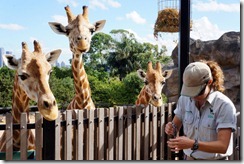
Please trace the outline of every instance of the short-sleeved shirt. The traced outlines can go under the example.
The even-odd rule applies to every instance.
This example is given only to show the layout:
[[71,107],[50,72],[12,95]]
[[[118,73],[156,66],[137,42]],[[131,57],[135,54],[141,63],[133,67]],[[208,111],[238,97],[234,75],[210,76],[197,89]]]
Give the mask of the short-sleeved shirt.
[[[195,102],[192,98],[184,96],[180,96],[177,105],[176,109],[174,111],[175,115],[182,121],[183,127],[184,135],[192,139],[196,139],[199,141],[207,142],[210,141],[217,141],[217,136],[218,130],[222,128],[232,128],[233,132],[236,130],[236,126],[237,122],[236,117],[236,109],[234,105],[230,99],[222,93],[218,91],[214,91],[212,90],[207,98],[206,103],[202,106],[200,110],[196,107]],[[231,133],[230,143],[227,150],[226,154],[213,153],[209,153],[198,150],[196,150],[192,153],[193,150],[189,149],[185,149],[183,150],[186,155],[190,156],[191,152],[194,158],[205,159],[217,159],[222,157],[231,155],[233,152],[233,143],[232,136],[233,138],[233,133]]]

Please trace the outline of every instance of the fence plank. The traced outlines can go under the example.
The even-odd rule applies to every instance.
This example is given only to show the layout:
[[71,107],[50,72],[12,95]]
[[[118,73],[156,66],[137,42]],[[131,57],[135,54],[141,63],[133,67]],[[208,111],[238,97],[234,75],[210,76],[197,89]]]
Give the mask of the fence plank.
[[119,107],[118,112],[119,113],[118,116],[118,159],[116,160],[122,160],[123,158],[123,146],[124,148],[123,141],[124,137],[123,133],[124,123],[123,125],[124,121],[124,111],[123,107]]
[[43,140],[42,135],[43,137],[42,128],[42,117],[40,113],[39,112],[35,112],[35,139],[36,151],[35,149],[36,153],[36,160],[42,160],[42,145],[43,141],[42,138]]
[[160,160],[163,160],[164,158],[165,151],[164,150],[165,138],[164,136],[165,132],[164,134],[165,128],[165,105],[164,105],[160,107]]
[[241,147],[240,142],[240,137],[241,133],[240,129],[241,131],[240,127],[237,127],[236,140],[235,144],[234,142],[235,151],[234,149],[235,155],[235,159],[240,160],[240,145]]
[[148,160],[148,156],[149,150],[148,152],[149,148],[149,134],[150,136],[149,131],[149,107],[148,105],[145,109],[144,114],[145,115],[144,118],[145,116],[144,121],[144,136],[145,134],[144,139],[144,160]]
[[[171,103],[168,103],[168,113],[167,122],[171,122],[172,120],[172,107]],[[168,147],[167,152],[167,160],[172,160],[172,152]],[[168,141],[170,138],[171,137],[167,135],[166,137]]]
[[20,122],[20,137],[21,135],[20,139],[21,143],[20,144],[20,159],[22,160],[26,160],[27,158],[27,141],[28,143],[27,138],[28,140],[27,133],[27,114],[25,113],[21,113]]
[[84,117],[83,119],[84,115],[84,110],[78,110],[77,114],[78,116],[77,115],[78,120],[77,135],[77,158],[78,160],[82,160],[84,159],[83,156],[84,147],[83,149],[84,136],[83,138],[84,134],[84,129],[83,125]]
[[13,158],[13,118],[11,113],[6,113],[6,141],[5,139],[6,145],[6,160],[12,160]]
[[155,160],[157,159],[157,109],[154,105],[152,108],[152,159]]
[[108,160],[113,160],[114,158],[114,108],[109,108],[109,133],[108,138],[109,138],[108,142],[109,140],[108,146],[109,150],[108,154],[109,152]]
[[98,121],[99,119],[98,127],[99,125],[98,130],[98,160],[104,160],[104,149],[105,151],[104,146],[104,127],[105,123],[104,116],[104,108],[100,108],[98,112]]
[[133,107],[129,106],[127,108],[127,133],[128,131],[127,136],[127,144],[126,142],[127,146],[127,150],[126,152],[127,154],[127,159],[125,160],[132,160],[132,108]]
[[70,110],[67,110],[66,113],[66,137],[65,142],[66,140],[65,145],[65,160],[71,160],[72,158],[72,112],[74,111]]
[[88,142],[88,146],[89,144],[88,149],[89,149],[88,153],[89,153],[88,157],[89,159],[87,160],[94,160],[94,111],[92,110],[88,110],[89,114],[89,124],[88,122],[89,126],[88,124],[89,128],[89,133],[88,136],[89,134]]
[[[172,120],[172,109],[175,107],[170,103],[157,108],[150,105],[146,107],[140,106],[128,106],[113,108],[112,107],[107,109],[101,108],[93,110],[77,110],[76,118],[73,118],[75,122],[76,130],[75,134],[76,138],[76,149],[74,149],[72,139],[74,136],[72,131],[73,127],[72,122],[72,111],[67,111],[71,114],[66,113],[64,120],[61,120],[60,113],[54,124],[54,128],[50,128],[51,125],[44,123],[44,120],[38,111],[35,116],[36,156],[36,160],[49,159],[53,159],[52,156],[47,155],[46,153],[55,153],[54,159],[66,159],[70,160],[73,156],[72,151],[75,150],[75,159],[82,160],[115,160],[139,160],[143,159],[145,160],[152,159],[169,160],[173,158],[172,153],[169,148],[165,145],[168,138],[164,133],[165,123]],[[43,126],[48,130],[48,139],[55,135],[55,147],[44,148],[42,134],[45,130],[42,131],[42,118],[43,120]],[[28,131],[27,126],[27,118],[26,121],[22,121],[20,126],[21,128],[25,127],[25,130],[21,129],[23,133]],[[6,123],[6,133],[12,129],[13,125]],[[62,157],[59,150],[62,146],[66,153]],[[10,155],[7,159],[7,152],[6,155],[6,159],[12,160],[13,156],[12,149]],[[9,143],[11,142],[12,132],[6,138]],[[61,137],[63,137],[66,141],[60,144]],[[61,128],[65,129],[65,135],[61,133]],[[235,149],[235,156],[238,156],[239,151]],[[45,145],[51,145],[49,140]],[[98,122],[94,122],[96,121],[95,114],[98,118]],[[65,121],[67,125],[64,125],[61,121]],[[23,153],[21,159],[25,159]],[[27,140],[25,141],[21,138],[26,144],[27,146]],[[49,135],[55,131],[54,135]],[[12,123],[12,119],[11,121],[5,121]],[[12,144],[8,147],[12,148]],[[27,157],[27,150],[26,155],[25,160]],[[53,122],[45,121],[51,123]],[[61,127],[61,125],[66,127]]]
[[55,160],[61,160],[61,147],[63,148],[64,146],[60,144],[64,142],[61,142],[61,134],[62,136],[61,131],[61,119],[60,121],[61,117],[61,113],[59,110],[58,115],[58,116],[56,120],[55,121]]
[[141,108],[140,106],[136,106],[136,138],[135,136],[136,140],[136,160],[140,160],[140,156],[141,144]]
[[151,120],[153,119],[151,119],[152,113],[153,105],[149,104],[148,107],[149,105],[149,153],[148,158],[151,159],[152,159],[152,144],[153,132],[152,134],[153,130],[152,132],[153,126],[152,128],[153,125]]

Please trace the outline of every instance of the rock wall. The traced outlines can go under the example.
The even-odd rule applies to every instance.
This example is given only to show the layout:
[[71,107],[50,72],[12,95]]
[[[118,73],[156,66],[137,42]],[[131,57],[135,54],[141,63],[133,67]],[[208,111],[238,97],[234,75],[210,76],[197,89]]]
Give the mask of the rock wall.
[[[224,84],[226,89],[224,93],[232,100],[236,107],[237,111],[240,111],[241,106],[240,105],[240,85],[241,81],[240,73],[241,53],[240,36],[240,32],[227,32],[222,35],[219,39],[215,40],[204,41],[191,39],[189,49],[190,53],[189,60],[190,64],[192,62],[198,61],[201,59],[209,60],[213,60],[217,62],[223,70],[225,78]],[[178,72],[178,46],[176,46],[171,55],[173,62],[164,69],[173,69],[173,73],[169,79],[167,79],[166,84],[162,92],[168,97],[168,102],[177,102],[178,98],[179,87]]]

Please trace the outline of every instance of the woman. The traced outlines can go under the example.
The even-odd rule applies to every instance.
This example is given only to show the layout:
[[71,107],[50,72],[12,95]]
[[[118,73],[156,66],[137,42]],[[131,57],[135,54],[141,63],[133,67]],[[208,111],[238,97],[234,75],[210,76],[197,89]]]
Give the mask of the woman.
[[228,156],[232,154],[233,149],[232,132],[236,130],[236,108],[230,99],[222,93],[225,89],[223,85],[224,81],[223,72],[217,63],[213,61],[202,61],[190,63],[185,69],[183,75],[183,84],[180,97],[178,101],[176,109],[174,111],[175,115],[172,122],[167,123],[165,129],[166,134],[173,135],[183,126],[184,136],[180,136],[169,140],[167,145],[175,151],[183,150],[185,155],[186,160],[206,159],[209,160],[228,160]]

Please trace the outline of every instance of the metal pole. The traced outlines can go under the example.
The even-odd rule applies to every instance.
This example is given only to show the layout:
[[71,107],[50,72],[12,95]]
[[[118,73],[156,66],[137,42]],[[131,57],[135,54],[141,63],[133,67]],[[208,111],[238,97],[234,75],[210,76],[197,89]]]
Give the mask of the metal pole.
[[[178,96],[180,96],[181,89],[182,87],[183,81],[182,79],[184,70],[189,63],[189,53],[190,35],[190,0],[180,0],[180,7],[179,11],[180,21],[179,33],[179,37],[178,54],[178,79],[179,85]],[[184,155],[183,151],[179,151],[179,153],[175,154],[175,157],[178,159],[183,159],[183,155]],[[183,128],[181,128],[179,134],[179,135],[183,135]]]
[[179,39],[178,52],[178,61],[179,79],[179,94],[178,94],[180,97],[180,92],[182,87],[183,81],[182,82],[183,73],[185,68],[189,63],[189,53],[190,35],[190,0],[180,0],[180,9],[179,13],[180,17]]
[[55,121],[47,121],[47,120],[43,118],[43,160],[55,160]]

